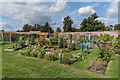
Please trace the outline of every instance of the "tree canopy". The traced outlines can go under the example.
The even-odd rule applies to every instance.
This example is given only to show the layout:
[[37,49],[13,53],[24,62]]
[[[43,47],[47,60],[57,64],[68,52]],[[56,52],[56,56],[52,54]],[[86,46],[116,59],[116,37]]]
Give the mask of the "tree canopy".
[[59,26],[56,30],[56,32],[61,32],[61,30]]
[[64,26],[63,25],[64,32],[72,32],[72,26],[73,22],[69,16],[65,17],[63,22]]
[[116,24],[114,27],[114,30],[120,30],[120,24]]
[[[82,21],[80,25],[80,29],[75,28],[75,26],[73,27],[72,28],[73,20],[68,16],[63,19],[63,29],[64,31],[62,32],[78,32],[93,31],[108,31],[113,30],[113,26],[114,28],[114,30],[120,30],[120,24],[116,24],[115,26],[111,25],[105,27],[105,24],[98,20],[96,19],[100,16],[96,16],[98,15],[95,13],[91,15],[87,18],[86,18]],[[20,30],[23,32],[35,31],[48,32],[53,33],[54,31],[51,26],[50,26],[48,22],[47,21],[44,25],[40,25],[38,24],[32,25],[26,24],[23,26],[23,30]],[[56,32],[61,32],[61,30],[59,26],[56,30]],[[18,32],[20,32],[20,31],[19,29]]]
[[95,13],[91,15],[86,19],[86,18],[82,21],[80,25],[81,25],[80,30],[81,31],[102,31],[106,30],[106,28],[104,24],[105,23],[103,23],[100,21],[96,20],[98,17],[96,13]]
[[55,31],[53,30],[52,29],[49,24],[50,23],[46,22],[45,25],[43,25],[35,24],[34,26],[27,24],[26,23],[23,27],[23,32],[35,31],[48,32],[53,33]]

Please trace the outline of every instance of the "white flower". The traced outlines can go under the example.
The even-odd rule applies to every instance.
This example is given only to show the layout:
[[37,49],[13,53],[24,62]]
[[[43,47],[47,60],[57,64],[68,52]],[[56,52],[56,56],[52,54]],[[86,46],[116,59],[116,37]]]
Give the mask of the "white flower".
[[75,54],[72,54],[73,57],[75,57]]
[[81,56],[77,56],[78,60],[80,57]]

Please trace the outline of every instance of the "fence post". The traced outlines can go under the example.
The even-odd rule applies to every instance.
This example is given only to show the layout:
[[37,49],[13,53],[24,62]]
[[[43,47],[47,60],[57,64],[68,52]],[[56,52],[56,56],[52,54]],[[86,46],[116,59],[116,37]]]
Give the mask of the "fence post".
[[3,31],[1,31],[2,41],[4,41]]
[[11,32],[10,34],[10,43],[11,41]]

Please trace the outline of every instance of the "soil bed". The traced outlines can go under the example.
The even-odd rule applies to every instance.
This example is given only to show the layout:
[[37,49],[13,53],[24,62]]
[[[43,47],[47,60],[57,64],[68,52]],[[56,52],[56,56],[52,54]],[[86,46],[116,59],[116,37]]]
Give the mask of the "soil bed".
[[92,65],[88,68],[89,70],[101,73],[104,73],[107,66],[110,60],[106,61],[106,63],[104,65],[103,62],[98,59],[100,58],[97,58]]

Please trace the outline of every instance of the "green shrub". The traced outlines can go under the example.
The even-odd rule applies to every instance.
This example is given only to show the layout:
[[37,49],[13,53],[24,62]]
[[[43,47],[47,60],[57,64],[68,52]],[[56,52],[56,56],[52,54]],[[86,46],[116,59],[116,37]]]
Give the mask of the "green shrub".
[[43,58],[44,57],[44,53],[43,55],[40,51],[38,54],[38,58]]
[[32,51],[31,49],[30,56],[35,57],[37,57],[39,52],[38,50],[34,49]]
[[120,54],[119,49],[120,45],[119,47],[120,41],[120,37],[117,37],[115,42],[113,44],[113,48],[115,48],[111,51],[115,54]]
[[64,58],[63,57],[61,62],[65,64],[71,64],[70,58],[66,56]]
[[75,43],[71,43],[70,46],[70,50],[75,50],[76,48],[76,47]]
[[30,54],[31,50],[27,49],[26,51],[25,49],[25,55],[30,56]]
[[78,53],[76,54],[72,54],[71,60],[75,60],[79,61],[83,60],[87,57],[86,53]]
[[117,36],[120,37],[120,34]]
[[40,52],[44,53],[44,54],[50,50],[48,49],[41,49]]
[[46,51],[45,56],[44,58],[51,61],[53,61],[57,58],[53,55],[55,54],[51,52],[47,52]]
[[71,51],[68,49],[63,49],[58,52],[63,53],[67,53]]
[[63,38],[60,38],[59,45],[60,48],[63,48]]
[[15,44],[18,46],[24,47],[23,46],[25,45],[25,41],[21,40],[20,40]]
[[106,42],[110,41],[110,35],[108,34],[104,34],[104,36],[100,39],[104,42]]
[[58,42],[58,38],[50,38],[50,42]]
[[25,52],[21,50],[19,50],[19,52],[21,55],[25,55]]

